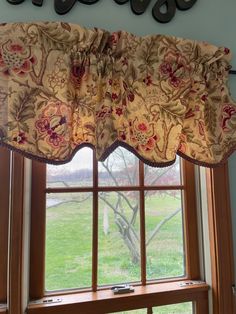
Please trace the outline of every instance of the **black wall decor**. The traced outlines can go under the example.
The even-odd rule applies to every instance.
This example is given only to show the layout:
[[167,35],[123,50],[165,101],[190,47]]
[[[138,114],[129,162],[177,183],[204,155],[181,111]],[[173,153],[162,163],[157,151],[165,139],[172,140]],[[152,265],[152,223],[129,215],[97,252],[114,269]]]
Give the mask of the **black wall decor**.
[[[172,20],[176,12],[176,8],[183,10],[187,10],[191,8],[198,0],[157,0],[152,10],[152,14],[155,19],[156,20],[161,23],[166,23]],[[54,8],[57,13],[62,15],[68,13],[72,8],[77,1],[89,5],[93,4],[101,0],[54,0]],[[138,15],[142,14],[145,12],[151,1],[152,0],[113,0],[118,4],[122,5],[130,1],[130,5],[133,12]],[[7,0],[11,4],[15,4],[13,5],[20,4],[26,0]],[[32,0],[32,3],[37,6],[42,6],[44,0]]]

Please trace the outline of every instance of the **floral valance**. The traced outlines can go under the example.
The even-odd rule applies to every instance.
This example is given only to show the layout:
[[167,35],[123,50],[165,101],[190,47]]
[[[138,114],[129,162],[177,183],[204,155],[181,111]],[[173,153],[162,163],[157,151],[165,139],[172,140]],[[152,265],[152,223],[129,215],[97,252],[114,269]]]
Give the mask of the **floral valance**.
[[222,163],[236,147],[236,105],[230,96],[226,83],[229,69],[230,53],[229,49],[216,47],[207,43],[162,35],[152,35],[141,37],[122,31],[112,33],[99,29],[86,29],[74,24],[55,22],[25,23],[1,24],[0,29],[0,144],[23,153],[28,157],[52,163],[63,163],[70,160],[78,149],[86,145],[95,147],[98,160],[104,160],[118,145],[123,146],[130,150],[146,163],[155,166],[169,165],[174,161],[177,154],[198,164],[213,166]]

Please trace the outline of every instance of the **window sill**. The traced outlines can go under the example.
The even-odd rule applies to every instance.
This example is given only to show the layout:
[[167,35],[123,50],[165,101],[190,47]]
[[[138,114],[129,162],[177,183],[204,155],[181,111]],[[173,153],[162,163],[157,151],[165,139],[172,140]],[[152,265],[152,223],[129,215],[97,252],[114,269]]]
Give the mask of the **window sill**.
[[7,305],[5,304],[0,304],[0,314],[7,314]]
[[[111,312],[131,310],[140,308],[144,308],[191,301],[206,301],[208,297],[208,292],[209,286],[205,283],[198,284],[181,287],[178,282],[161,283],[135,287],[135,292],[121,295],[114,295],[111,290],[104,290],[96,292],[87,292],[68,295],[61,295],[45,298],[40,300],[36,303],[32,302],[29,304],[27,313],[30,314],[69,314],[67,313],[74,314],[78,313],[89,314],[95,314],[94,310],[96,309],[96,314],[102,314]],[[60,302],[56,303],[46,304],[42,303],[50,299],[56,300],[55,299],[59,298]]]

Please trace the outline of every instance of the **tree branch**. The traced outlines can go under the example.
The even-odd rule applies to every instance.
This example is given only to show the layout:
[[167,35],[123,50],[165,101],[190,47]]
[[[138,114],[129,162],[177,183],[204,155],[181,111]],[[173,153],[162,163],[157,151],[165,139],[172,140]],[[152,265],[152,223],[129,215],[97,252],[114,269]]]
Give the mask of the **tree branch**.
[[164,225],[171,219],[181,211],[181,208],[178,208],[175,212],[171,214],[164,219],[156,226],[151,235],[146,244],[146,248],[149,245],[152,240]]

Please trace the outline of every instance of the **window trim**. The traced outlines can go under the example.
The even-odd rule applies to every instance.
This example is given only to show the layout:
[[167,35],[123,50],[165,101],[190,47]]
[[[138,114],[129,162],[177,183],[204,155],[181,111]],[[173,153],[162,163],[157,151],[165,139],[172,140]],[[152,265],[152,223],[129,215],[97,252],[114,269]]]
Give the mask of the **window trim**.
[[10,209],[10,216],[9,249],[9,272],[8,287],[9,291],[8,302],[8,314],[22,314],[23,304],[23,300],[22,296],[23,290],[23,277],[24,245],[23,241],[24,223],[24,179],[25,161],[23,156],[14,152],[12,155],[11,188]]
[[208,314],[208,285],[204,283],[197,285],[185,287],[180,287],[176,281],[171,283],[162,283],[136,287],[136,291],[134,293],[126,295],[116,295],[114,296],[111,290],[97,291],[98,292],[79,293],[67,295],[59,295],[55,296],[55,299],[59,298],[62,302],[50,304],[43,304],[43,301],[52,298],[46,297],[38,301],[40,304],[30,303],[28,309],[28,314],[75,314],[79,313],[94,314],[94,309],[96,309],[96,314],[100,314],[109,313],[117,311],[124,311],[142,308],[150,308],[156,306],[161,306],[193,301],[195,309],[197,309],[199,314]]
[[9,204],[10,182],[10,152],[6,148],[0,147],[0,175],[1,181],[5,183],[0,189],[0,228],[1,232],[0,243],[0,252],[4,252],[6,253],[1,255],[0,272],[0,303],[7,303],[7,282],[8,260],[8,234],[9,230],[8,226],[9,216]]
[[232,287],[234,284],[234,268],[233,245],[232,220],[230,201],[229,176],[228,171],[228,164],[226,163],[220,167],[206,170],[207,193],[208,199],[208,211],[209,215],[208,217],[210,244],[212,281],[213,303],[213,313],[216,314],[227,313],[232,314],[236,312],[235,303]]

